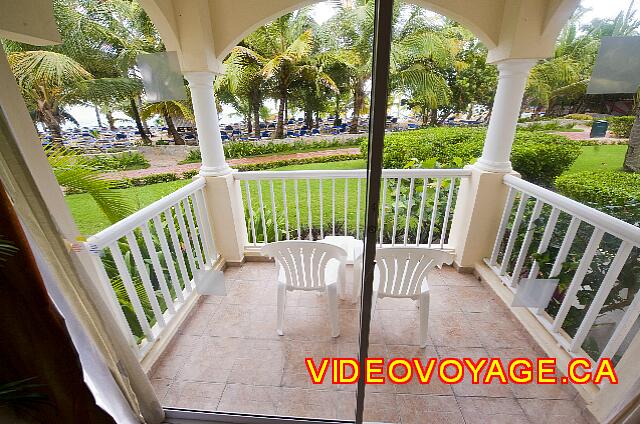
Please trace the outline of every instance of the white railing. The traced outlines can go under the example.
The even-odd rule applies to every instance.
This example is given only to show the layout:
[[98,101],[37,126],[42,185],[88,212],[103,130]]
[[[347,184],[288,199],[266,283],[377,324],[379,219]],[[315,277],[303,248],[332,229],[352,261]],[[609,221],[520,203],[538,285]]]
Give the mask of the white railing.
[[88,239],[86,245],[93,255],[100,280],[112,303],[113,310],[121,327],[141,357],[178,315],[181,309],[195,294],[195,283],[199,275],[214,264],[218,257],[213,240],[207,214],[203,191],[205,180],[200,178],[111,226]]
[[[640,229],[630,224],[553,192],[508,174],[504,179],[509,191],[491,257],[485,261],[514,292],[523,277],[534,278],[560,279],[560,287],[547,307],[533,310],[537,318],[564,349],[572,355],[588,353],[593,359],[613,358],[615,363],[623,356],[631,331],[637,331],[637,321],[640,314],[640,297],[630,288],[626,290],[620,278],[629,278],[629,272],[621,272],[631,266],[637,265],[637,249],[640,244]],[[610,298],[614,289],[617,295]]]
[[[243,196],[249,246],[257,246],[267,242],[282,240],[321,239],[326,235],[350,235],[363,238],[366,201],[366,170],[311,171],[265,171],[236,173],[234,178],[240,182]],[[379,240],[379,245],[408,245],[447,248],[448,235],[461,179],[470,177],[470,171],[459,169],[384,169],[382,185]]]

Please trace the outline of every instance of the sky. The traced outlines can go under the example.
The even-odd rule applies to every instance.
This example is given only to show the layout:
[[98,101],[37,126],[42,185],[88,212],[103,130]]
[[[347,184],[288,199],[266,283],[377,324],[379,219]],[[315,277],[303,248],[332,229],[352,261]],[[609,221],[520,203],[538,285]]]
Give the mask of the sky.
[[[630,0],[582,0],[581,5],[592,10],[584,15],[582,21],[588,22],[595,18],[613,18],[622,10],[626,10],[629,4]],[[71,113],[78,121],[81,126],[97,126],[96,117],[93,108],[82,106],[76,106],[68,109]],[[318,23],[322,23],[329,19],[335,12],[333,7],[328,1],[314,5],[311,14]],[[242,119],[233,114],[233,109],[225,107],[220,117],[221,121],[225,123],[237,121]],[[116,113],[116,118],[126,119],[125,115],[120,113]],[[275,109],[275,103],[271,102],[267,102],[266,106]],[[640,0],[637,0],[634,9],[639,10]],[[103,125],[106,125],[106,120],[103,115]]]

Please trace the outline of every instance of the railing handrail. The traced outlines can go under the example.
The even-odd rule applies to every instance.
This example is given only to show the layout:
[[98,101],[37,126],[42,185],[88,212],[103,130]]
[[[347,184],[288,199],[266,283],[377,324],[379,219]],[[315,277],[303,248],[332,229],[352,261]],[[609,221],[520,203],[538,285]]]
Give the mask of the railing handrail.
[[640,228],[593,208],[549,190],[524,180],[513,175],[504,175],[504,183],[508,186],[519,190],[557,208],[587,223],[603,230],[621,239],[632,243],[636,245],[640,245]]
[[[366,178],[366,169],[360,170],[308,170],[286,171],[256,171],[238,172],[233,174],[236,180],[282,179],[327,178]],[[471,176],[471,171],[467,169],[384,169],[382,173],[383,178],[408,178],[415,177],[420,178],[424,177],[435,178],[466,177]]]
[[136,212],[129,216],[119,221],[87,239],[87,243],[91,244],[94,249],[101,249],[122,237],[127,233],[148,221],[154,217],[196,191],[205,186],[205,178],[198,178],[192,182]]

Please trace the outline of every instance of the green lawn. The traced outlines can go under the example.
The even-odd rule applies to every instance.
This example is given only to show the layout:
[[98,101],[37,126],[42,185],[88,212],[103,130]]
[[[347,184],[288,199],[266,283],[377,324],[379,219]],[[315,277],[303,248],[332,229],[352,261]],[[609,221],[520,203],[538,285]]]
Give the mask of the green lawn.
[[[602,169],[621,169],[627,145],[599,145],[582,147],[583,152],[568,172]],[[66,199],[82,235],[91,235],[107,227],[110,223],[91,198],[87,194],[68,195]],[[190,182],[190,180],[182,180],[120,190],[135,204],[137,209],[144,207]],[[364,159],[285,166],[272,170],[331,170],[365,169],[366,163]],[[308,223],[307,183],[301,180],[298,184],[298,208],[287,208],[290,229],[297,227],[298,212],[302,227]],[[347,217],[350,228],[356,228],[357,184],[353,180],[348,187]],[[333,212],[331,180],[324,180],[323,185],[323,223],[331,222]],[[310,180],[310,185],[312,222],[317,225],[320,219],[319,186],[318,180]],[[343,224],[345,211],[344,202],[344,181],[339,179],[336,183],[335,216],[338,222]],[[274,184],[274,197],[278,215],[283,216],[283,202],[282,183],[277,180]],[[271,188],[269,182],[262,182],[263,203],[271,210]],[[360,213],[360,230],[364,221],[364,202],[365,180],[361,181]],[[255,182],[250,182],[250,190],[254,209],[257,209],[259,198],[258,188]],[[292,181],[288,181],[286,192],[288,204],[292,205],[295,200],[295,190]],[[246,198],[246,187],[242,184],[243,194]]]
[[[99,209],[91,197],[86,194],[78,194],[66,196],[67,203],[82,234],[86,236],[92,235],[111,225],[106,217]],[[125,194],[134,203],[136,209],[140,209],[188,184],[190,180],[175,181],[119,190]],[[287,166],[273,169],[274,170],[345,169],[363,169],[366,165],[365,159],[345,161]],[[303,224],[307,218],[306,197],[301,195],[306,194],[306,186],[299,188],[300,212],[305,219],[301,218]],[[355,214],[356,200],[354,194],[350,200],[351,213],[350,217],[355,223]],[[270,195],[268,184],[263,182],[263,199],[265,203]],[[254,202],[258,201],[257,188],[252,181],[251,190]],[[319,188],[317,181],[313,181],[311,185],[312,193],[319,193]],[[281,201],[282,192],[279,181],[276,185],[278,194],[276,202]],[[286,192],[294,200],[293,182]],[[338,182],[336,189],[344,194],[344,183]],[[328,186],[322,186],[326,196],[330,196],[330,182]],[[345,202],[343,197],[336,200],[336,209]],[[295,210],[291,209],[289,216],[295,221]],[[362,196],[364,196],[364,180],[361,187]],[[344,205],[340,213],[344,216]],[[350,189],[356,190],[356,183]],[[329,218],[327,210],[324,217]],[[365,202],[361,201],[362,208]]]
[[[67,203],[78,226],[81,233],[86,236],[94,234],[109,226],[110,222],[98,207],[93,199],[87,194],[73,194],[65,197]],[[171,193],[190,182],[190,180],[175,181],[117,190],[124,193],[136,207],[136,209],[140,209]]]
[[594,146],[586,146],[582,147],[582,153],[567,172],[576,172],[594,170],[603,170],[610,169],[612,170],[621,169],[627,148],[627,145],[596,145]]

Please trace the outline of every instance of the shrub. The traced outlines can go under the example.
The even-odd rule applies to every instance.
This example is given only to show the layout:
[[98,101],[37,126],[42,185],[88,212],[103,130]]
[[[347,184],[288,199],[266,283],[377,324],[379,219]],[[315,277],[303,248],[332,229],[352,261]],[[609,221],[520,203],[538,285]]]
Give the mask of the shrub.
[[587,114],[573,113],[575,114],[569,114],[564,116],[563,118],[566,119],[582,120],[589,121],[593,120],[593,117]]
[[[234,141],[226,143],[223,147],[226,159],[230,159],[243,158],[270,154],[317,150],[335,147],[343,147],[358,146],[364,138],[360,137],[355,139],[351,138],[344,139],[336,138],[329,140],[321,140],[309,141],[301,140],[290,143],[262,142],[246,141]],[[201,155],[199,150],[191,150],[181,163],[196,163],[201,161]]]
[[113,155],[98,155],[93,157],[88,160],[88,164],[96,169],[108,171],[118,170],[131,170],[148,168],[150,165],[147,159],[141,153],[135,152],[124,152],[124,153]]
[[635,118],[634,116],[620,116],[618,117],[611,117],[607,119],[609,123],[609,130],[615,135],[620,138],[629,138],[631,131]]
[[573,129],[574,125],[571,123],[561,124],[556,120],[548,122],[535,122],[526,125],[518,126],[518,130],[525,131],[555,131],[568,130]]
[[233,167],[241,172],[248,171],[256,171],[270,169],[284,166],[304,164],[315,163],[323,163],[358,159],[362,158],[360,154],[346,154],[342,155],[336,155],[315,157],[299,159],[287,159],[262,163],[239,165]]
[[184,160],[181,161],[180,164],[193,163],[197,163],[202,161],[201,154],[200,150],[199,149],[189,150]]
[[640,203],[640,173],[632,173],[620,171],[608,170],[602,170],[600,171],[586,171],[562,175],[556,178],[556,187],[559,192],[580,202],[595,205],[600,208],[605,208],[611,206],[624,206]]
[[[384,168],[403,168],[412,162],[433,159],[441,164],[468,164],[481,155],[486,130],[477,128],[437,128],[403,133],[386,134],[383,158]],[[540,185],[550,186],[556,177],[569,168],[581,152],[579,143],[571,141],[563,136],[529,131],[519,131],[516,135],[511,158],[514,169],[520,173],[524,179]],[[361,151],[366,154],[367,142],[362,142]]]

